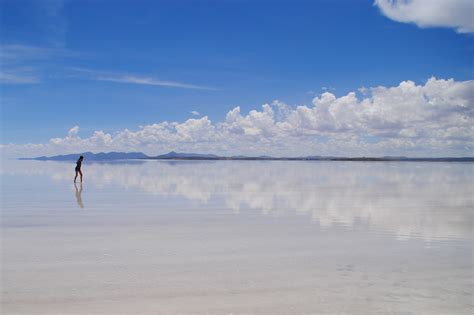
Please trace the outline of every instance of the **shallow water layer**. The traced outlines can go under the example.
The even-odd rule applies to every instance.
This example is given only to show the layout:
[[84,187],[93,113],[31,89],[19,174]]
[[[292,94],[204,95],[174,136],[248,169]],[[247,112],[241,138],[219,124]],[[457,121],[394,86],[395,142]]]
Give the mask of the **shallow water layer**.
[[291,314],[311,313],[326,314],[470,314],[474,311],[473,228],[474,164],[465,163],[359,162],[219,161],[138,161],[107,163],[84,163],[84,184],[73,185],[74,163],[29,161],[4,161],[1,172],[1,268],[1,314],[115,314],[119,313]]

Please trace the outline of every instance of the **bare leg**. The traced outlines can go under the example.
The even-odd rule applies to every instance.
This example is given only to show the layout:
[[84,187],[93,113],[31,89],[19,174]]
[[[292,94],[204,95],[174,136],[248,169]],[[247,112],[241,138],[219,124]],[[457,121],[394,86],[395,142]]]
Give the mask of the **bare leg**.
[[[76,170],[75,176],[74,179],[74,183],[75,183],[78,175],[78,171]],[[81,177],[82,179],[82,174]]]
[[81,170],[78,171],[80,175],[80,180],[82,184],[83,181],[83,175]]

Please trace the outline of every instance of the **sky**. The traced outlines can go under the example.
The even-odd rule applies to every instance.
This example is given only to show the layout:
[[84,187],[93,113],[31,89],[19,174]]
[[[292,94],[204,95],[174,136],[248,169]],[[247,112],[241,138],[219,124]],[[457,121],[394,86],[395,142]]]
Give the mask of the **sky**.
[[381,156],[386,155],[424,156],[474,156],[474,103],[473,58],[474,6],[471,0],[382,0],[286,1],[282,0],[164,1],[126,1],[0,0],[0,49],[1,152],[7,156],[33,156],[84,152],[141,151],[150,154],[161,154],[172,150],[186,152],[288,156],[309,155]]

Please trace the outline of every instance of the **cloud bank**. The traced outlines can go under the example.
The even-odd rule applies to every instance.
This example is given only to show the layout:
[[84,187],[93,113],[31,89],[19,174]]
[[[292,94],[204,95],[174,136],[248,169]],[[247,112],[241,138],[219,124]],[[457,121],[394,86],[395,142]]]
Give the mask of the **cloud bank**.
[[242,154],[255,155],[268,154],[279,156],[318,155],[372,156],[391,155],[422,156],[471,156],[474,151],[474,81],[461,81],[438,79],[434,77],[419,85],[411,81],[403,81],[398,86],[364,89],[339,97],[327,91],[314,98],[311,105],[290,106],[278,100],[246,113],[242,113],[240,107],[230,110],[223,121],[214,123],[206,116],[189,119],[183,122],[159,122],[141,127],[135,131],[127,129],[111,133],[98,130],[88,137],[80,138],[78,126],[73,127],[65,137],[52,138],[48,143],[32,144],[2,144],[3,154],[18,156],[29,156],[71,153],[89,151],[142,151],[148,154],[158,154],[173,150],[181,151],[208,152],[219,154]]
[[413,23],[422,28],[431,27],[446,27],[453,28],[460,33],[470,33],[474,32],[474,3],[470,0],[409,0],[375,0],[375,5],[378,6],[383,14],[392,20],[404,23]]

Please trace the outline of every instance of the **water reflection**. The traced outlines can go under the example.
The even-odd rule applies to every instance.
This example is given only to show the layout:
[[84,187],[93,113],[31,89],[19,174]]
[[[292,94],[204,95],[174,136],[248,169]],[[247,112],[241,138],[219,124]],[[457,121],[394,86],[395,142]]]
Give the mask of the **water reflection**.
[[83,186],[82,181],[79,185],[79,189],[77,183],[74,183],[75,190],[75,194],[76,200],[77,203],[80,208],[84,208],[84,205],[82,200],[82,196]]
[[[93,164],[85,165],[88,183],[100,187],[118,185],[129,190],[133,188],[163,197],[177,196],[205,204],[212,200],[223,202],[225,207],[237,212],[249,209],[256,210],[268,216],[281,216],[291,214],[303,215],[324,227],[342,225],[353,228],[367,227],[370,231],[391,233],[400,239],[416,237],[427,240],[456,238],[473,239],[473,183],[472,179],[474,164],[460,163],[371,163],[349,162],[277,162],[223,161],[202,163],[185,161],[181,162],[150,161],[142,164]],[[67,163],[27,161],[17,161],[1,172],[15,174],[48,175],[57,180],[70,181],[71,166]],[[83,208],[80,189],[76,191],[77,204]]]

